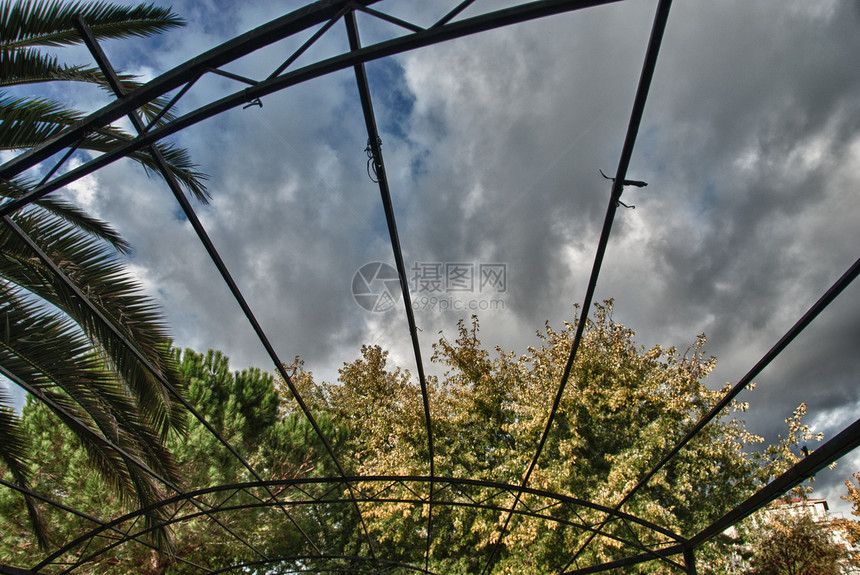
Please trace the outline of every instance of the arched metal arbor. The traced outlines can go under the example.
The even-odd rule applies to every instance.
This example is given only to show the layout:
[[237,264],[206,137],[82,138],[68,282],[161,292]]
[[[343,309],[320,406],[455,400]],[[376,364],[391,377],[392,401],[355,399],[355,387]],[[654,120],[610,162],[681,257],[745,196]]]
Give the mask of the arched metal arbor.
[[[116,100],[54,137],[0,166],[0,178],[8,180],[35,166],[45,165],[48,176],[19,198],[0,205],[3,223],[24,234],[8,216],[31,202],[138,150],[147,150],[154,157],[182,209],[285,382],[331,457],[340,475],[331,478],[272,481],[265,479],[186,402],[187,406],[256,478],[254,482],[221,486],[185,493],[171,485],[176,495],[154,506],[106,522],[1,480],[5,488],[21,491],[46,503],[88,519],[93,530],[38,558],[28,567],[0,565],[0,573],[71,572],[112,547],[142,544],[147,531],[206,515],[259,557],[219,571],[177,556],[177,560],[202,573],[238,572],[259,565],[277,573],[340,572],[384,573],[402,571],[429,573],[427,559],[434,532],[447,528],[434,522],[434,508],[461,507],[489,510],[504,520],[492,553],[496,552],[514,516],[525,516],[589,533],[584,546],[560,551],[569,558],[559,573],[576,574],[594,573],[657,560],[688,573],[696,573],[695,554],[697,548],[860,445],[860,419],[854,422],[802,461],[700,532],[683,536],[622,512],[623,505],[672,459],[743,389],[858,276],[860,260],[856,261],[714,407],[612,508],[528,487],[554,420],[581,340],[639,128],[672,1],[659,0],[623,147],[613,180],[603,225],[572,348],[541,438],[518,486],[437,475],[433,466],[433,426],[425,376],[391,196],[364,63],[468,35],[565,12],[582,10],[620,0],[541,0],[465,18],[458,17],[474,0],[465,0],[429,27],[421,27],[375,9],[376,0],[320,0],[235,38],[184,63],[129,94],[124,93],[109,62],[82,20],[76,23],[98,65],[113,84]],[[430,469],[429,476],[349,477],[295,386],[192,207],[153,144],[166,137],[227,110],[257,102],[259,98],[321,76],[353,67],[368,135],[368,151],[378,183],[400,282],[421,386]],[[315,555],[270,557],[218,520],[221,514],[264,508],[291,521],[290,508],[344,505],[352,507],[361,519],[361,506],[400,503],[427,509],[419,529],[425,545],[410,563],[372,556],[324,555],[302,531]],[[154,120],[145,125],[136,110],[158,98],[169,96],[171,109],[197,81],[209,74],[230,78],[243,87],[156,127]],[[307,41],[262,81],[227,72],[224,66],[284,38],[311,33]],[[139,136],[77,167],[56,175],[85,135],[129,117]],[[343,22],[350,48],[336,56],[293,68],[295,62],[312,44]],[[626,549],[625,559],[582,567],[576,559],[595,537],[610,537]],[[365,47],[360,41],[356,11],[389,22],[403,33]],[[95,309],[73,282],[30,242],[37,256],[85,303]],[[148,529],[137,522],[156,508],[177,506],[164,522]],[[609,524],[625,524],[629,538],[604,532]],[[598,512],[603,518],[596,522],[582,520],[580,509]]]

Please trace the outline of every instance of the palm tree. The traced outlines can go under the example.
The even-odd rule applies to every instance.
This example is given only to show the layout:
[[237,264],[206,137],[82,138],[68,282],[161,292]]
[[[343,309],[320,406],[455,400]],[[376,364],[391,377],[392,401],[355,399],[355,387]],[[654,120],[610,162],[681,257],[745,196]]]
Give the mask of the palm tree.
[[[125,274],[116,254],[128,252],[129,246],[108,224],[91,217],[67,201],[45,197],[0,222],[0,373],[49,406],[79,437],[96,469],[125,500],[142,507],[164,497],[163,479],[178,483],[176,470],[163,442],[170,432],[185,430],[184,412],[166,387],[182,390],[181,378],[170,350],[170,342],[158,309]],[[72,16],[81,14],[98,39],[152,35],[184,24],[171,10],[151,6],[122,7],[102,2],[88,4],[41,0],[19,1],[0,1],[0,87],[59,81],[87,82],[106,88],[108,83],[98,69],[60,63],[56,57],[42,53],[39,48],[64,46],[82,42],[72,23]],[[15,150],[30,148],[81,119],[85,115],[58,102],[34,96],[14,97],[0,90],[0,149]],[[0,394],[0,458],[15,484],[27,490],[31,472],[30,443],[7,399]],[[196,171],[185,150],[160,143],[157,147],[186,191],[205,202],[204,175]],[[131,136],[116,127],[88,135],[78,148],[100,152],[115,148]],[[0,197],[17,198],[34,185],[34,181],[23,177],[0,183]],[[49,544],[36,502],[26,496],[29,513],[41,545]],[[141,151],[130,158],[151,169],[156,164],[150,155]],[[157,102],[140,110],[146,117],[155,118],[164,102]],[[120,76],[127,92],[140,85],[130,76]],[[163,545],[163,533],[157,532],[156,539]]]

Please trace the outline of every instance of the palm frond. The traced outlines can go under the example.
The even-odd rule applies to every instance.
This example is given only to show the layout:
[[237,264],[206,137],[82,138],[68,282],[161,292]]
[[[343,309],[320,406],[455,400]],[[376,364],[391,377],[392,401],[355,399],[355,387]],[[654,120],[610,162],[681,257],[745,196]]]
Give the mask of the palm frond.
[[[113,91],[101,70],[82,66],[71,66],[60,64],[56,56],[46,55],[35,48],[6,51],[0,51],[0,87],[59,81],[80,82],[96,85],[113,95]],[[169,102],[168,98],[160,97],[144,105],[140,109],[146,119],[150,121],[158,116],[157,126],[176,118],[171,112],[161,113]],[[133,74],[117,74],[118,79],[128,94],[143,85]]]
[[29,440],[20,427],[20,421],[12,409],[8,406],[11,402],[4,390],[0,387],[0,457],[12,474],[27,479],[30,474],[28,467]]
[[[82,114],[53,101],[39,98],[16,98],[0,95],[0,149],[25,149],[35,146],[84,118]],[[155,146],[163,156],[172,175],[177,178],[180,184],[200,202],[207,203],[209,197],[204,181],[208,179],[207,175],[197,170],[186,150],[166,143],[159,143]],[[107,152],[132,139],[132,136],[115,127],[108,127],[98,132],[88,134],[80,144],[79,148],[101,152]],[[156,160],[148,152],[138,151],[128,156],[152,172],[158,173]]]
[[[164,443],[169,430],[185,431],[185,413],[161,383],[165,381],[181,392],[182,382],[159,309],[124,272],[115,254],[130,249],[113,228],[62,200],[44,198],[15,213],[7,225],[0,224],[0,372],[30,392],[71,429],[85,449],[92,465],[125,501],[145,508],[165,497],[159,477],[178,484],[176,466]],[[72,22],[75,15],[83,18],[98,39],[151,35],[184,24],[171,10],[148,5],[125,7],[102,1],[92,2],[53,0],[0,0],[0,87],[54,81],[84,82],[109,91],[107,79],[97,68],[66,65],[53,56],[43,54],[35,47],[72,45],[82,41]],[[86,113],[40,98],[11,98],[0,92],[0,149],[28,149],[81,121]],[[0,456],[21,486],[27,482],[25,441],[14,413],[0,404]],[[154,146],[164,157],[170,171],[190,194],[206,202],[205,175],[197,171],[185,150],[161,142]],[[133,138],[119,128],[108,126],[84,137],[75,147],[101,153],[110,152]],[[163,123],[174,119],[170,113],[161,114],[168,101],[162,97],[138,109],[145,118]],[[35,181],[20,178],[0,183],[0,197],[18,197],[34,186]],[[128,155],[151,172],[157,165],[150,149]],[[159,548],[169,552],[168,531],[162,527],[152,531]],[[132,75],[119,76],[127,93],[142,85]],[[39,533],[38,507],[28,499],[31,518]],[[160,525],[163,518],[156,512],[145,516],[148,526]]]
[[[29,146],[18,144],[23,143],[32,146],[31,140],[38,135],[50,135],[79,121],[84,117],[82,113],[66,107],[62,104],[54,101],[41,98],[23,97],[17,98],[8,96],[4,93],[0,93],[0,146],[4,149],[18,149]],[[55,132],[34,131],[43,125],[51,128]]]
[[6,226],[0,227],[0,254],[5,260],[0,259],[0,276],[65,311],[99,348],[121,376],[138,403],[138,407],[148,423],[165,433],[170,429],[184,430],[184,417],[180,408],[157,379],[137,358],[129,348],[132,344],[163,377],[178,389],[182,390],[182,382],[168,348],[168,336],[157,307],[141,293],[139,286],[124,273],[122,265],[108,250],[65,222],[47,214],[32,211],[16,216],[16,222],[70,278],[118,332],[119,336],[96,317],[84,303],[35,258],[30,249]]
[[100,355],[92,352],[89,342],[70,322],[54,312],[42,309],[17,288],[3,285],[0,289],[0,311],[10,323],[0,339],[0,364],[5,375],[14,381],[23,383],[67,423],[92,453],[93,461],[104,476],[121,494],[139,499],[147,497],[134,486],[141,480],[133,477],[142,473],[154,481],[145,471],[127,461],[123,452],[140,461],[145,466],[174,481],[178,481],[176,468],[172,458],[153,432],[139,418],[136,406],[124,385],[105,366]]
[[[33,386],[43,377],[39,372],[41,366],[38,362],[31,369],[26,366],[27,360],[14,353],[8,355],[6,347],[0,344],[0,374],[25,388],[32,389],[32,397],[70,429],[86,452],[91,465],[98,471],[107,484],[120,495],[120,500],[128,504],[134,499],[133,509],[155,504],[164,499],[165,495],[155,474],[142,460],[140,447],[146,447],[146,437],[142,443],[129,436],[127,428],[123,428],[121,423],[111,421],[109,412],[106,426],[104,417],[91,418],[93,406],[71,401],[64,393]],[[163,511],[157,510],[145,515],[146,526],[154,531],[151,536],[161,552],[171,553],[171,544],[168,530],[163,526],[164,516]],[[93,425],[94,421],[100,425]]]
[[[130,254],[131,246],[107,223],[89,215],[76,206],[64,200],[46,196],[34,202],[38,206],[57,217],[67,222],[79,230],[92,237],[106,242],[121,254]],[[35,184],[34,180],[17,178],[10,181],[0,181],[0,197],[14,199],[26,194]]]
[[79,66],[68,66],[60,64],[56,56],[42,53],[37,49],[33,48],[6,50],[0,51],[0,86],[5,87],[11,86],[54,81],[74,81],[97,84],[104,80],[97,75],[98,70]]
[[58,46],[75,44],[83,41],[71,22],[74,15],[80,15],[85,19],[96,38],[113,38],[146,37],[184,25],[184,21],[173,13],[171,9],[158,7],[151,4],[131,7],[118,6],[105,2],[86,3],[82,2],[69,3],[58,0],[15,1],[7,0],[0,3],[0,49],[11,49],[30,46]]
[[[208,174],[196,170],[197,165],[192,162],[189,152],[184,148],[178,147],[168,143],[159,143],[156,147],[164,159],[170,172],[185,189],[193,195],[196,200],[203,204],[208,204],[210,197],[208,190],[203,182],[209,179]],[[162,177],[155,159],[150,153],[138,151],[128,156],[139,163],[152,174]]]

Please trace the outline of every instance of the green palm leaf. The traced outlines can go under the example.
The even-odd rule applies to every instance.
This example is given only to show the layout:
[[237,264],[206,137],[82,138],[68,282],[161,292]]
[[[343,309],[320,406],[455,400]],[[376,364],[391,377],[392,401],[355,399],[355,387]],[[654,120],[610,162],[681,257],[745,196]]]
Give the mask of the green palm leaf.
[[[176,485],[178,473],[164,442],[169,431],[185,432],[185,412],[160,382],[165,381],[181,393],[183,386],[159,310],[124,272],[115,252],[128,252],[129,246],[111,227],[65,201],[45,197],[0,223],[0,372],[36,396],[78,437],[92,465],[124,501],[142,508],[164,498],[164,489],[153,473]],[[74,16],[83,17],[97,39],[152,35],[184,24],[171,10],[147,5],[124,7],[103,2],[15,1],[0,0],[0,87],[58,81],[82,82],[110,89],[100,69],[63,63],[55,56],[42,54],[37,47],[72,45],[82,41],[72,22]],[[82,120],[86,113],[37,97],[15,98],[0,92],[0,149],[14,150],[31,148]],[[0,458],[19,485],[26,485],[29,465],[26,439],[15,416],[0,397]],[[160,142],[156,146],[183,187],[200,201],[206,202],[205,175],[198,171],[184,149]],[[134,137],[117,127],[108,126],[86,136],[75,148],[101,154],[113,150]],[[36,185],[34,180],[23,177],[0,183],[0,198],[18,198]],[[168,101],[159,99],[139,108],[145,119],[167,122],[174,116],[161,113]],[[27,500],[31,520],[43,545],[47,540],[34,501]],[[128,156],[149,171],[157,170],[152,154],[140,151]],[[154,530],[154,541],[162,550],[169,550],[168,532],[164,528]],[[119,76],[127,93],[141,85],[130,75]],[[147,522],[154,526],[161,518],[149,515]],[[53,271],[58,268],[68,280],[59,279]]]
[[[68,66],[60,64],[56,56],[42,54],[36,48],[8,51],[0,51],[0,87],[60,81],[79,82],[93,84],[114,95],[105,76],[99,69],[80,66]],[[165,96],[144,104],[140,109],[146,119],[150,121],[158,117],[157,126],[176,117],[171,112],[161,113],[169,101]],[[118,74],[117,77],[127,94],[143,85],[131,74]]]
[[61,65],[56,56],[44,54],[34,48],[6,50],[0,51],[0,86],[6,87],[10,86],[53,81],[76,81],[99,84],[104,82],[104,77],[94,69],[77,66],[72,67]]
[[[114,490],[126,501],[134,501],[137,506],[150,505],[165,497],[158,481],[145,470],[150,469],[173,482],[178,482],[178,473],[172,458],[161,442],[139,418],[137,405],[124,386],[105,365],[102,355],[93,352],[90,342],[62,315],[45,309],[20,289],[6,285],[0,287],[0,314],[6,321],[0,342],[0,371],[7,377],[33,391],[77,436],[86,450],[91,463]],[[18,465],[23,468],[27,464],[19,458]],[[145,469],[132,461],[139,461]]]
[[184,21],[176,16],[169,8],[162,8],[151,5],[141,5],[133,7],[116,6],[106,2],[86,3],[80,2],[68,3],[57,0],[49,1],[6,1],[0,3],[0,49],[13,49],[34,46],[59,46],[80,43],[82,39],[73,26],[72,19],[75,15],[83,16],[97,39],[139,37],[146,37],[183,25]]
[[[102,240],[122,254],[127,254],[131,253],[131,247],[109,224],[91,216],[76,206],[64,200],[45,195],[34,203],[47,212],[66,222],[95,239]],[[22,179],[18,178],[8,182],[0,180],[0,197],[12,199],[17,198],[26,193],[27,189],[34,186],[35,182],[29,179]]]
[[104,246],[95,243],[85,234],[59,218],[35,211],[29,211],[16,222],[71,279],[122,336],[118,338],[90,309],[40,262],[34,259],[32,251],[6,226],[0,232],[0,276],[27,290],[44,301],[64,311],[94,343],[98,345],[140,403],[139,408],[149,424],[165,433],[171,428],[184,429],[183,412],[167,393],[158,380],[136,357],[129,347],[130,342],[166,380],[177,382],[181,380],[167,348],[168,336],[155,305],[140,294],[139,286],[126,276],[121,265]]
[[[57,102],[39,98],[14,98],[0,94],[0,149],[26,149],[34,146],[81,120],[85,115],[68,108]],[[172,175],[199,201],[205,204],[208,200],[208,193],[203,182],[208,179],[207,175],[197,170],[187,151],[169,144],[160,143],[155,146],[162,154]],[[102,152],[107,152],[132,139],[132,136],[117,128],[108,127],[98,132],[89,134],[80,144],[79,148]],[[150,153],[139,151],[128,156],[150,171],[158,173],[157,163]]]

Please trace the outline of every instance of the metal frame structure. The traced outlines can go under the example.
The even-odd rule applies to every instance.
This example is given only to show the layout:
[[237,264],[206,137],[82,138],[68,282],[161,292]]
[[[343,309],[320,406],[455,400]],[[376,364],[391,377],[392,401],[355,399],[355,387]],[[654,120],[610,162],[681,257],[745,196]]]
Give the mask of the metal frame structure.
[[[571,549],[560,574],[573,575],[601,572],[649,561],[660,561],[690,575],[696,573],[695,549],[860,445],[860,419],[700,533],[685,537],[623,512],[624,505],[698,433],[725,409],[742,390],[859,275],[860,259],[823,295],[746,375],[650,471],[611,508],[529,487],[529,480],[537,464],[559,408],[583,334],[643,114],[672,0],[659,0],[622,150],[612,183],[605,218],[571,350],[542,435],[519,486],[438,475],[434,466],[433,424],[425,374],[392,200],[364,63],[471,34],[530,20],[615,2],[621,0],[541,0],[465,18],[457,18],[474,0],[464,0],[430,27],[418,26],[371,7],[377,0],[320,0],[246,33],[188,61],[126,95],[109,62],[82,19],[76,23],[92,55],[115,91],[116,100],[68,129],[0,166],[0,178],[9,181],[30,168],[44,164],[48,175],[19,198],[0,205],[2,221],[30,244],[36,256],[98,316],[97,308],[8,216],[31,202],[138,150],[149,152],[222,277],[338,471],[337,477],[275,481],[264,479],[225,439],[150,366],[168,392],[178,399],[254,477],[254,482],[214,487],[186,493],[159,477],[175,494],[156,505],[106,522],[4,481],[2,485],[93,522],[92,530],[41,558],[27,569],[0,564],[0,574],[31,574],[50,568],[66,574],[115,546],[145,543],[146,528],[137,527],[138,520],[156,509],[177,507],[156,529],[205,515],[258,557],[219,571],[177,556],[177,560],[202,573],[222,573],[261,565],[282,573],[323,572],[384,573],[404,570],[427,574],[433,535],[447,527],[434,520],[434,508],[469,507],[497,513],[501,526],[482,571],[487,574],[515,516],[590,533],[580,549]],[[418,371],[429,459],[427,476],[350,476],[310,411],[191,205],[154,145],[163,138],[225,111],[256,102],[267,95],[352,66],[368,136],[368,153],[380,192]],[[427,510],[421,530],[425,541],[421,556],[405,561],[377,556],[362,513],[369,506],[395,503]],[[365,555],[325,556],[289,513],[294,508],[345,505],[353,509],[369,552]],[[221,516],[269,508],[293,523],[315,555],[269,557],[239,533],[235,533]],[[244,87],[157,126],[155,120],[145,124],[136,112],[141,106],[172,94],[165,114],[203,77],[210,74],[230,78]],[[306,32],[310,37],[266,78],[254,81],[223,69],[226,65],[275,42]],[[138,136],[73,169],[58,173],[84,137],[125,117],[129,117]],[[349,47],[344,53],[292,69],[299,56],[343,19]],[[632,552],[626,558],[598,565],[577,566],[584,548],[597,537],[609,537]],[[355,13],[359,11],[394,25],[405,33],[371,45],[362,46]],[[633,537],[626,538],[604,531],[611,524],[624,524]],[[581,509],[596,513],[601,519],[593,522],[582,518]],[[647,542],[640,541],[637,528],[650,534]],[[146,465],[128,458],[148,473]]]

